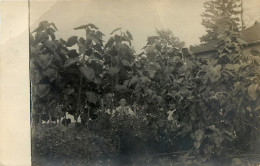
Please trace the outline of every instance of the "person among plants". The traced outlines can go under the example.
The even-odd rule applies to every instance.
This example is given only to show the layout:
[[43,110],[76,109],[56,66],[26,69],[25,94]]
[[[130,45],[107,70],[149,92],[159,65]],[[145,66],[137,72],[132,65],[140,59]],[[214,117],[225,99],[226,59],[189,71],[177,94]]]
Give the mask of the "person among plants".
[[135,114],[129,106],[127,106],[126,99],[121,99],[119,103],[120,103],[120,106],[118,107],[114,110],[113,109],[112,116],[113,117],[117,115],[121,115],[119,116],[126,115],[135,116]]

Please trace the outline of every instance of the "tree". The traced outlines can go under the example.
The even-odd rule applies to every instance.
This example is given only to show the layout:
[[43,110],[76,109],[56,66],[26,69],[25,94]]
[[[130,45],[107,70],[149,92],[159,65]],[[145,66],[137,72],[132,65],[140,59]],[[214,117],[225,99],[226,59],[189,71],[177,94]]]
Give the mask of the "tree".
[[157,28],[156,33],[156,35],[154,36],[148,37],[148,39],[146,40],[148,40],[147,44],[150,45],[148,44],[160,43],[165,44],[174,48],[182,49],[185,45],[185,42],[181,41],[178,37],[175,36],[171,30],[167,29],[163,29],[159,30]]
[[208,1],[204,3],[205,10],[201,17],[203,17],[202,24],[206,29],[207,34],[206,34],[200,38],[201,42],[210,42],[208,41],[216,40],[218,36],[217,27],[218,23],[217,19],[220,17],[227,17],[231,22],[235,29],[239,29],[239,27],[241,20],[242,9],[241,8],[241,0],[208,0]]

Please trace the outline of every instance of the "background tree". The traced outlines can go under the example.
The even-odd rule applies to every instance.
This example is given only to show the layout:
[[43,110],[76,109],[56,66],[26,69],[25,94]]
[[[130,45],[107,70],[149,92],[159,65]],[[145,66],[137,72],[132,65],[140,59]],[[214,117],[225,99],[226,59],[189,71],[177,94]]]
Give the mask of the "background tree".
[[241,16],[242,12],[241,5],[241,0],[208,0],[208,1],[204,3],[204,6],[205,10],[202,15],[203,19],[202,24],[206,29],[207,34],[206,34],[200,38],[201,42],[206,42],[214,40],[216,40],[218,36],[217,29],[217,18],[223,16],[224,16],[231,20],[234,27],[238,29],[241,21]]
[[[147,45],[153,45],[151,44],[161,43],[173,48],[177,48],[180,49],[184,47],[185,46],[185,42],[180,40],[179,38],[175,36],[171,30],[167,29],[162,29],[158,30],[157,28],[156,33],[156,34],[157,35],[148,37],[147,41]],[[159,48],[158,46],[157,48]]]

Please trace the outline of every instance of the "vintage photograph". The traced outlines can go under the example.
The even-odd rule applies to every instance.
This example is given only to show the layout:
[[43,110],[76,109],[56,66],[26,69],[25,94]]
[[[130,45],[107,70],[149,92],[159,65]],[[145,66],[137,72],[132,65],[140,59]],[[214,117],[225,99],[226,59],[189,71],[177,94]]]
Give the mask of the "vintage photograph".
[[32,166],[260,166],[260,0],[109,0],[43,1],[30,0],[28,4],[29,10],[29,58],[31,111],[30,109],[31,145],[31,158]]

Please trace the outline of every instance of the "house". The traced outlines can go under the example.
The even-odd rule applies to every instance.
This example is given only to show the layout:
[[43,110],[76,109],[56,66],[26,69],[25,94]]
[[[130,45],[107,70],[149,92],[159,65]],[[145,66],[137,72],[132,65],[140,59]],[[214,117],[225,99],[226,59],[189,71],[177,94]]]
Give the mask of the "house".
[[[228,20],[224,17],[218,19],[218,25],[217,29],[219,37],[218,36],[219,40],[214,41],[206,43],[203,43],[197,46],[191,46],[190,49],[191,53],[195,56],[201,59],[209,59],[216,54],[217,54],[217,50],[216,47],[221,39],[225,37],[225,32],[228,27]],[[239,34],[239,38],[246,42],[246,46],[244,50],[244,52],[250,51],[252,50],[258,52],[260,52],[260,22],[256,21],[253,26],[247,28],[242,30]]]

